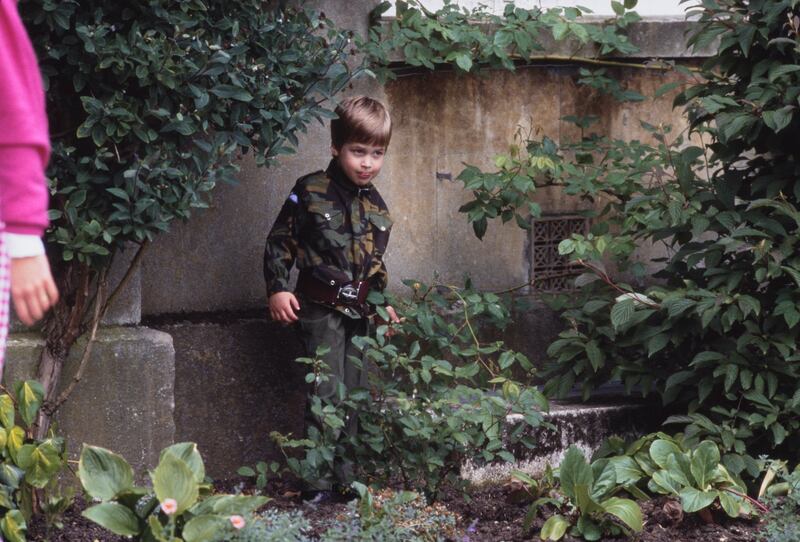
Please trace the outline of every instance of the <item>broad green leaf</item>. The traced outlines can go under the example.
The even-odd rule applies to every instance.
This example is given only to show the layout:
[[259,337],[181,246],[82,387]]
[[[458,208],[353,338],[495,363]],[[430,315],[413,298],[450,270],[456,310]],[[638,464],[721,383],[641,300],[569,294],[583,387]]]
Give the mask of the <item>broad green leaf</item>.
[[685,487],[680,493],[681,504],[685,512],[690,513],[696,512],[711,505],[718,496],[717,490],[701,491],[692,487]]
[[78,474],[83,487],[91,497],[105,501],[113,500],[118,494],[130,490],[133,486],[133,472],[129,464],[120,456],[104,448],[94,446],[84,445],[80,458]]
[[682,486],[675,478],[671,476],[670,472],[666,470],[659,470],[652,474],[651,483],[656,487],[652,487],[659,493],[678,495],[680,493]]
[[28,380],[15,385],[15,391],[17,396],[18,408],[20,415],[26,426],[30,427],[34,420],[44,397],[44,391],[43,387],[39,382],[32,380]]
[[140,534],[139,520],[131,510],[124,506],[115,502],[105,502],[93,506],[82,512],[83,516],[116,534],[122,536],[134,536]]
[[199,484],[195,481],[193,472],[185,462],[171,453],[165,453],[152,475],[153,487],[159,502],[164,503],[166,499],[174,499],[178,505],[176,514],[181,514],[196,503],[199,493]]
[[592,542],[600,539],[602,535],[602,531],[595,521],[594,521],[587,515],[581,515],[578,519],[576,526],[583,539]]
[[590,490],[592,498],[599,501],[608,495],[612,491],[618,487],[618,482],[616,476],[616,470],[614,465],[607,459],[600,459],[593,462],[592,467],[594,483]]
[[62,462],[59,448],[49,439],[36,446],[32,451],[30,459],[30,463],[26,470],[25,480],[34,487],[42,488],[58,473],[62,466]]
[[13,427],[15,423],[15,409],[13,399],[7,394],[2,394],[0,397],[0,424],[2,424],[4,428],[9,429]]
[[204,542],[214,540],[218,540],[220,535],[226,531],[229,525],[229,520],[225,517],[217,515],[201,515],[193,518],[185,524],[183,531],[183,539],[187,542]]
[[580,484],[588,488],[593,486],[593,474],[591,468],[587,462],[583,453],[577,447],[573,445],[567,451],[559,467],[559,478],[561,483],[561,487],[565,494],[574,499],[576,499],[575,486]]
[[742,498],[723,489],[719,491],[719,497],[721,506],[729,517],[735,518],[739,517],[743,500]]
[[582,514],[593,514],[602,511],[600,504],[590,495],[590,486],[583,484],[575,484],[573,490],[575,494],[575,503]]
[[613,457],[609,460],[615,469],[617,483],[624,485],[634,483],[641,479],[644,474],[640,467],[632,457],[626,455],[624,456]]
[[455,58],[456,63],[459,68],[467,73],[471,70],[473,63],[472,59],[469,53],[458,53]]
[[668,465],[667,461],[670,455],[675,454],[680,454],[682,453],[679,447],[674,443],[670,441],[662,439],[657,439],[651,444],[649,452],[651,457],[656,464],[663,469],[667,469]]
[[7,436],[7,447],[12,459],[16,463],[19,450],[23,447],[25,438],[25,432],[20,426],[15,426],[6,430]]
[[166,448],[161,452],[159,460],[162,460],[167,453],[171,453],[181,460],[183,460],[193,473],[195,481],[199,484],[204,482],[205,476],[205,470],[203,461],[195,443],[191,442],[177,443]]
[[641,532],[643,528],[643,517],[641,509],[637,503],[629,499],[615,497],[611,497],[602,503],[601,505],[605,512],[616,517],[634,532]]
[[702,441],[692,453],[691,462],[691,472],[700,489],[705,489],[713,478],[715,472],[720,463],[720,454],[717,444],[711,441]]
[[200,501],[189,510],[194,515],[198,515],[214,514],[226,516],[237,514],[243,514],[253,512],[271,500],[267,497],[259,496],[237,495],[214,495]]
[[633,299],[624,299],[613,306],[611,310],[611,320],[613,327],[617,329],[628,323],[632,318],[635,311],[635,303]]
[[0,529],[8,542],[25,542],[27,527],[25,520],[22,514],[19,510],[11,510],[6,512],[0,523]]
[[553,515],[547,519],[547,520],[544,524],[540,533],[540,539],[545,540],[556,541],[562,538],[571,524],[565,518],[559,515]]

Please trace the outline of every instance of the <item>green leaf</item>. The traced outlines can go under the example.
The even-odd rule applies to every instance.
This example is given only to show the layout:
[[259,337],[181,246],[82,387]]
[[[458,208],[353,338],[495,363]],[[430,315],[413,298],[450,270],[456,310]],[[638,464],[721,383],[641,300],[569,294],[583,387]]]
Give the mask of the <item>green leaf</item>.
[[691,472],[700,488],[703,489],[707,487],[720,463],[720,454],[717,444],[707,440],[700,443],[692,453],[691,462]]
[[224,517],[216,515],[203,515],[192,518],[184,527],[182,536],[185,542],[204,542],[212,540],[218,540],[220,535],[227,530],[230,521]]
[[456,64],[462,71],[468,72],[472,69],[473,62],[470,54],[461,52],[463,53],[458,53],[455,57]]
[[0,397],[0,424],[2,424],[4,428],[9,429],[13,427],[15,423],[15,408],[13,400],[8,394],[2,394]]
[[671,476],[670,472],[666,470],[660,470],[653,473],[651,481],[656,487],[650,489],[657,489],[659,493],[679,495],[681,490],[681,486],[675,478]]
[[135,536],[140,534],[140,530],[139,521],[137,517],[131,510],[124,506],[115,502],[107,502],[95,505],[83,511],[82,514],[86,518],[120,536]]
[[121,493],[128,491],[133,487],[133,473],[129,464],[120,456],[106,449],[94,446],[84,445],[79,462],[79,477],[83,487],[91,497],[105,501],[111,500]]
[[203,483],[206,474],[203,461],[195,443],[191,442],[177,443],[166,448],[161,452],[159,460],[160,462],[167,453],[171,453],[176,457],[184,461],[193,473],[195,481],[199,484]]
[[641,532],[643,528],[643,517],[641,509],[636,502],[628,499],[612,497],[600,504],[605,512],[616,517],[634,532]]
[[593,474],[591,468],[587,462],[583,453],[580,449],[573,445],[567,451],[559,467],[559,475],[561,487],[565,494],[574,499],[576,498],[575,485],[585,485],[587,488],[593,486]]
[[5,536],[7,542],[25,542],[26,540],[25,534],[27,530],[27,526],[24,518],[22,514],[19,510],[11,510],[6,512],[0,523],[0,529]]
[[174,499],[177,503],[177,509],[176,514],[180,515],[197,501],[199,493],[199,484],[195,481],[193,472],[185,462],[171,453],[165,453],[158,465],[151,475],[153,482],[154,491],[158,499],[162,504],[168,499]]
[[28,380],[17,384],[15,388],[20,416],[27,427],[30,427],[34,420],[44,397],[44,391],[43,387],[39,382],[32,380]]
[[718,496],[717,490],[701,491],[693,487],[685,487],[679,494],[682,506],[685,512],[690,513],[696,512],[710,506]]
[[721,506],[729,517],[734,518],[739,517],[743,500],[742,498],[725,490],[719,490],[719,498]]
[[44,488],[59,471],[62,467],[61,452],[52,440],[52,438],[44,441],[32,450],[30,459],[30,463],[26,470],[25,480],[34,487],[39,488]]
[[625,10],[625,8],[623,4],[615,0],[612,0],[611,4],[612,8],[616,15],[620,16],[624,14]]
[[210,92],[219,97],[225,99],[231,99],[244,102],[249,102],[253,100],[253,96],[245,89],[234,85],[224,84],[219,84],[210,89]]
[[800,65],[794,64],[782,64],[776,62],[773,66],[769,71],[768,79],[771,84],[778,78],[788,74],[800,71]]
[[670,455],[682,453],[679,447],[673,442],[663,439],[657,439],[650,445],[649,453],[654,462],[663,469],[668,469],[668,459]]
[[590,362],[593,369],[597,371],[603,366],[604,362],[604,355],[597,344],[597,342],[593,340],[586,343],[585,350]]
[[540,539],[545,540],[556,541],[562,538],[570,524],[565,518],[559,515],[553,515],[547,519],[542,528],[540,534]]
[[22,449],[25,439],[25,432],[20,426],[14,426],[13,428],[6,430],[7,434],[7,446],[9,453],[14,461],[15,463],[17,460],[18,452]]
[[615,329],[618,329],[628,323],[631,319],[635,311],[634,299],[624,299],[613,306],[611,310],[611,322]]

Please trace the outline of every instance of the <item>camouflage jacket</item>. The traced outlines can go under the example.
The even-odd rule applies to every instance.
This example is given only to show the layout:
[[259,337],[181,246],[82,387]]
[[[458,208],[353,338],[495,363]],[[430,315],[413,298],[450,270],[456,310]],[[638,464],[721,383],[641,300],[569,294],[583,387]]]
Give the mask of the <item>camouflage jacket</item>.
[[[360,188],[350,181],[335,162],[331,161],[327,170],[313,173],[299,179],[284,204],[267,238],[264,259],[264,273],[268,296],[280,291],[290,291],[289,272],[295,262],[298,269],[310,271],[312,276],[328,284],[339,286],[350,282],[370,280],[372,289],[383,290],[387,283],[387,273],[383,258],[392,224],[386,205],[373,184]],[[349,316],[357,317],[354,311],[346,311]]]

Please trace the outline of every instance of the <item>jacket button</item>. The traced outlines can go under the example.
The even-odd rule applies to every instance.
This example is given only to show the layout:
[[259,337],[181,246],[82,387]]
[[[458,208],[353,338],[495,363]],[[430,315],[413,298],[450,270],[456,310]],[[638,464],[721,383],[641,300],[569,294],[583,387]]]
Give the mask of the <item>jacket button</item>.
[[381,226],[380,229],[381,231],[385,231],[386,229],[386,227],[385,226]]
[[330,215],[329,213],[325,213],[325,215],[324,215],[326,219],[330,220]]
[[333,280],[331,280],[330,283],[331,286],[334,286],[335,285],[335,281]]

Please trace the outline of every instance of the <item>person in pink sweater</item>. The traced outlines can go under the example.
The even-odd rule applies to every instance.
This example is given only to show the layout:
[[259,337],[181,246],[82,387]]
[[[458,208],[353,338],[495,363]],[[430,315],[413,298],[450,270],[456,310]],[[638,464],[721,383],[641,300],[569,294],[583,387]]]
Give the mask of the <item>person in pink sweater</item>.
[[17,316],[26,325],[34,324],[58,299],[58,292],[53,280],[41,238],[47,225],[48,191],[45,174],[50,148],[44,93],[37,62],[33,49],[13,0],[0,0],[0,368],[1,372],[9,318],[8,299],[10,293]]

